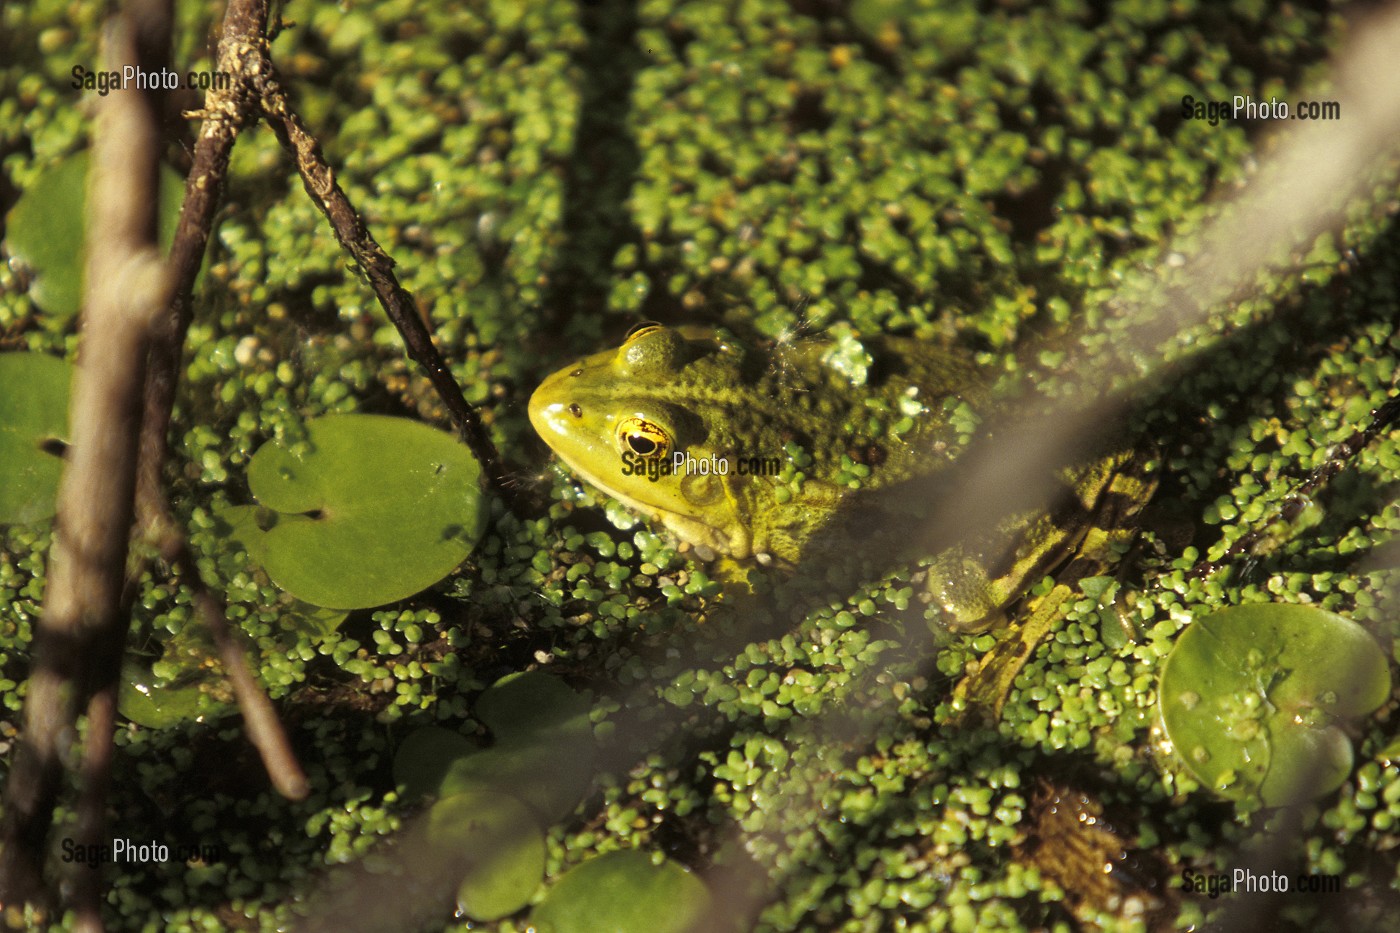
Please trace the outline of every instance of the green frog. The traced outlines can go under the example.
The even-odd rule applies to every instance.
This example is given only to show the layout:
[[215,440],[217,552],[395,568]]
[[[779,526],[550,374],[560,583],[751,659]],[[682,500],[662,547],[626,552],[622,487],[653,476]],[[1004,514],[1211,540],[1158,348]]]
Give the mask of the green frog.
[[[537,432],[568,466],[591,484],[666,527],[703,560],[725,559],[787,569],[798,567],[835,513],[863,496],[949,465],[977,426],[976,408],[985,402],[988,388],[969,355],[952,348],[894,336],[800,340],[756,348],[725,334],[646,323],[631,330],[620,347],[587,357],[547,377],[529,400],[529,417]],[[1008,520],[1020,540],[1011,556],[989,562],[975,546],[957,547],[938,556],[930,567],[928,590],[954,628],[988,628],[1002,610],[1082,543],[1105,509],[1118,522],[1136,509],[1123,507],[1151,492],[1133,479],[1131,454],[1117,453],[1063,473],[1067,501],[1051,515],[1022,515]],[[1108,543],[1097,531],[1090,539]]]

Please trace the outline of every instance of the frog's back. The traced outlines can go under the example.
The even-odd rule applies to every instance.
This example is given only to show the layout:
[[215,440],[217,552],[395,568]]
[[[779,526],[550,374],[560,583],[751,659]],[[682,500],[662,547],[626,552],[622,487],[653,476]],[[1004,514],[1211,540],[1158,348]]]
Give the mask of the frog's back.
[[982,395],[980,378],[969,356],[960,350],[906,337],[878,336],[847,343],[816,339],[775,352],[754,395],[777,400],[761,414],[769,425],[786,425],[813,460],[810,477],[847,482],[855,465],[860,488],[878,488],[915,474],[929,472],[949,462],[958,445],[950,414],[959,405]]

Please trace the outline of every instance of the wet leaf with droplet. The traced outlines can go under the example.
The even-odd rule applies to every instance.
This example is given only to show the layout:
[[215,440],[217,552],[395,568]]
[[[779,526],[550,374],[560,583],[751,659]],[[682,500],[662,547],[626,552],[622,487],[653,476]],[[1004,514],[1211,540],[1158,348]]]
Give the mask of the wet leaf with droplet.
[[468,555],[482,534],[484,518],[478,464],[466,447],[449,434],[411,420],[373,415],[331,415],[308,423],[309,445],[294,450],[275,442],[260,447],[249,463],[248,480],[251,493],[271,512],[258,522],[261,540],[247,542],[250,555],[261,561],[273,582],[296,597],[314,605],[340,609],[368,608],[406,598],[440,581]]
[[1386,655],[1365,629],[1344,617],[1309,606],[1264,604],[1229,608],[1197,620],[1182,633],[1164,665],[1159,688],[1159,711],[1164,729],[1190,772],[1205,786],[1233,798],[1256,797],[1266,805],[1275,806],[1325,795],[1340,786],[1350,773],[1353,760],[1351,744],[1339,723],[1375,711],[1390,694],[1391,680]]

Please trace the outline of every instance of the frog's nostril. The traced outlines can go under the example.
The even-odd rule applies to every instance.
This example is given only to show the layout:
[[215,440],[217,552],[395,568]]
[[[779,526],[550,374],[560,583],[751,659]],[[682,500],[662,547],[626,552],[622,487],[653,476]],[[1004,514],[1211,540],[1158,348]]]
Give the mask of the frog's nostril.
[[568,406],[568,412],[576,418],[582,418],[583,413],[581,408],[576,402]]
[[583,368],[577,368],[568,375],[572,378],[574,378],[582,375],[584,371]]

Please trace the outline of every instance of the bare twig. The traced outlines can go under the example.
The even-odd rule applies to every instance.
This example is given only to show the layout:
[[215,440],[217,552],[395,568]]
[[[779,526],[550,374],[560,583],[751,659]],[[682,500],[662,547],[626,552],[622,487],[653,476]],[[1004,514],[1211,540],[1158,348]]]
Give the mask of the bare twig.
[[228,168],[228,154],[240,129],[257,116],[265,117],[296,164],[306,191],[326,217],[342,246],[351,254],[402,337],[410,355],[425,370],[463,440],[481,464],[494,492],[513,503],[513,484],[475,408],[467,402],[417,312],[415,302],[393,273],[394,263],[366,228],[319,150],[319,146],[288,103],[271,61],[266,38],[268,10],[267,0],[234,0],[229,7],[219,45],[218,68],[233,76],[228,90],[210,90],[203,113],[205,121],[197,144],[172,260],[177,276],[176,299],[161,326],[151,388],[147,395],[146,451],[161,451],[162,457],[148,455],[142,478],[143,490],[158,488],[184,335],[191,320],[190,295]]
[[413,299],[392,274],[393,263],[368,232],[277,83],[267,46],[268,6],[266,0],[233,0],[227,11],[218,49],[218,69],[232,76],[231,86],[209,90],[170,262],[176,287],[169,308],[157,323],[146,390],[137,508],[141,524],[195,593],[195,605],[209,627],[251,736],[278,791],[292,799],[306,795],[306,781],[268,699],[258,686],[244,654],[228,626],[221,607],[200,578],[183,533],[170,516],[161,483],[184,339],[192,319],[192,290],[209,237],[219,197],[225,183],[231,149],[243,128],[264,114],[296,160],[306,189],[330,221],[338,238],[361,266],[416,361],[423,365],[459,431],[480,462],[496,492],[509,497],[510,485],[498,454],[476,412],[464,397],[414,309]]
[[410,356],[424,368],[463,439],[480,463],[494,490],[509,501],[514,497],[512,484],[499,455],[476,411],[466,400],[416,310],[412,296],[401,286],[392,270],[394,264],[367,230],[326,162],[315,139],[306,130],[297,114],[292,110],[269,62],[262,76],[262,111],[285,149],[294,157],[306,191],[325,215],[342,246],[355,258],[383,307],[405,341]]
[[257,36],[267,20],[265,0],[232,0],[227,11],[218,51],[218,69],[240,77],[228,88],[213,87],[206,96],[201,129],[196,143],[193,166],[187,178],[183,203],[169,261],[174,285],[170,304],[154,325],[146,390],[138,491],[143,502],[163,502],[161,478],[185,335],[192,320],[192,290],[204,255],[227,174],[231,149],[242,127],[255,118],[255,104],[242,65],[247,58],[248,36]]
[[171,517],[161,478],[184,338],[192,318],[192,288],[201,264],[228,169],[230,152],[240,130],[252,120],[258,106],[249,75],[255,73],[260,37],[266,23],[266,3],[245,1],[230,4],[219,46],[219,68],[239,77],[228,89],[212,88],[206,97],[203,121],[169,260],[174,287],[169,305],[156,322],[146,385],[136,510],[141,527],[194,593],[194,606],[214,641],[243,716],[250,741],[256,746],[277,792],[291,799],[301,799],[307,792],[306,780],[271,704],[252,673],[246,654],[233,636],[221,606],[202,581],[182,530]]

